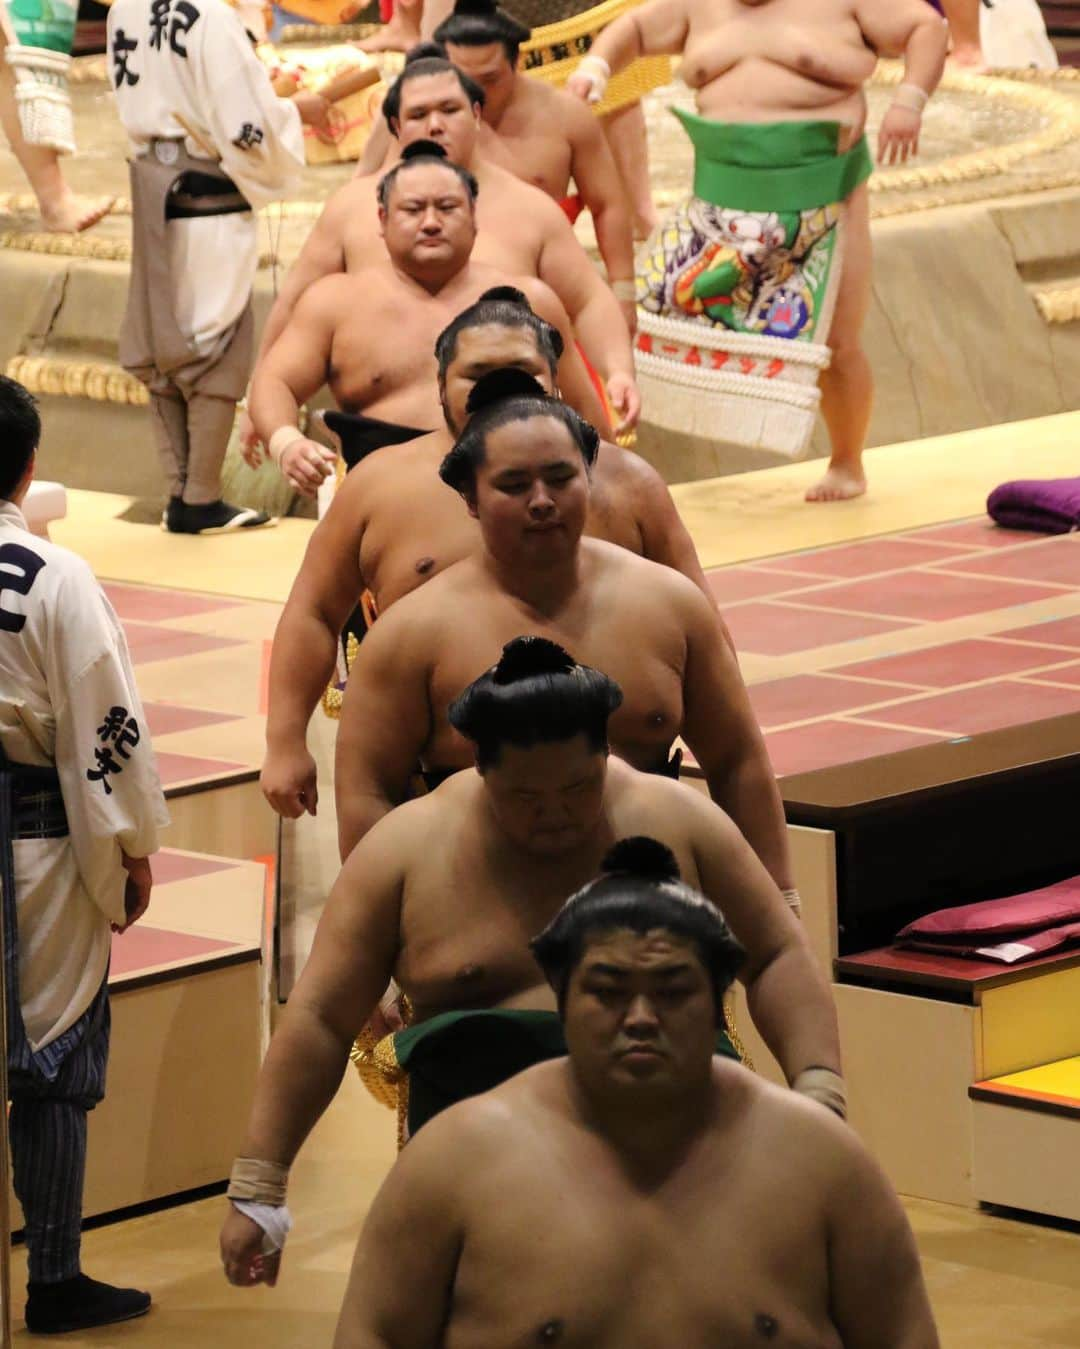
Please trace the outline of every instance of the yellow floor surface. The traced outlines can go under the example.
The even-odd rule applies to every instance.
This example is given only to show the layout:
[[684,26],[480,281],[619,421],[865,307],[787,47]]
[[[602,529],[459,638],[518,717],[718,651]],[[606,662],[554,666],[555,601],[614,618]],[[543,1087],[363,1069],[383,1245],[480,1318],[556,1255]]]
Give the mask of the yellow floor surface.
[[[1080,463],[1080,412],[1066,414],[872,449],[865,456],[871,491],[851,502],[809,505],[802,500],[805,489],[821,475],[821,461],[812,461],[673,487],[673,495],[707,568],[963,518],[981,513],[990,490],[1011,478],[1074,476]],[[69,494],[69,516],[52,528],[53,539],[86,557],[99,577],[253,599],[284,601],[314,526],[311,521],[287,519],[271,530],[205,539],[169,535],[155,526],[129,524],[116,518],[131,503],[128,497],[72,490]]]

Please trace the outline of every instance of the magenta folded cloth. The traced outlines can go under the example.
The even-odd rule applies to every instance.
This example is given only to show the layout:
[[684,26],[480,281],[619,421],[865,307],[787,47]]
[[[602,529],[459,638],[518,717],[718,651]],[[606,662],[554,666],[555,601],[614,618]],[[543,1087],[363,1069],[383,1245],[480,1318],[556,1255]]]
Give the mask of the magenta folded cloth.
[[1080,921],[1080,875],[1055,884],[1022,894],[935,911],[904,927],[897,935],[896,942],[904,946],[921,939],[939,945],[973,946]]
[[1080,528],[1080,476],[1053,480],[1020,480],[1006,483],[996,488],[987,499],[987,512],[1002,527],[1054,534],[1067,533]]

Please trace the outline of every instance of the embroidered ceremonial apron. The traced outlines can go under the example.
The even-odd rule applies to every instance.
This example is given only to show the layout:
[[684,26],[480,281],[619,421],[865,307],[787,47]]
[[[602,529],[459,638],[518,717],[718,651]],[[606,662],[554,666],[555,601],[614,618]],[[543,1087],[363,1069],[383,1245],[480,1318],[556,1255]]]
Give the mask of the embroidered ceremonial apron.
[[842,272],[845,202],[873,170],[865,136],[843,154],[837,149],[844,129],[839,122],[721,123],[675,108],[695,148],[694,191],[655,232],[639,259],[637,282],[639,312],[638,365],[659,423],[669,428],[798,456],[806,450],[820,397],[816,379],[829,360],[827,341]]
[[167,229],[168,220],[250,211],[250,205],[216,163],[189,155],[182,140],[153,140],[148,153],[129,160],[133,223],[133,244],[127,307],[119,341],[120,363],[153,391],[172,382],[210,396],[239,400],[244,394],[254,353],[254,324],[250,297],[238,320],[220,335],[209,353],[198,355],[190,338],[182,332],[175,321]]

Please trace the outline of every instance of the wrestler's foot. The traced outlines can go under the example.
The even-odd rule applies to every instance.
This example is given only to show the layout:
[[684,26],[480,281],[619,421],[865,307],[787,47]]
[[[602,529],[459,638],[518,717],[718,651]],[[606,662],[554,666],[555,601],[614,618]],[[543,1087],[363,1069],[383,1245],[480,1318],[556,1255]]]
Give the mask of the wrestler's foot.
[[948,65],[964,73],[975,74],[985,73],[988,68],[983,54],[979,45],[954,45],[947,58]]
[[207,535],[241,531],[274,526],[279,522],[263,512],[235,506],[220,499],[214,502],[194,505],[185,503],[180,498],[171,498],[162,518],[162,528],[170,533],[196,535]]
[[116,200],[114,196],[86,197],[69,192],[63,198],[47,208],[43,203],[41,210],[42,221],[46,232],[67,233],[78,233],[93,227],[112,210]]
[[403,13],[402,6],[397,6],[393,17],[376,32],[367,38],[353,42],[353,46],[369,54],[384,52],[405,52],[420,42],[421,35],[418,23],[414,22],[411,14]]
[[57,1334],[134,1319],[147,1313],[151,1305],[151,1294],[139,1290],[118,1288],[80,1274],[74,1277],[57,1283],[29,1283],[25,1315],[27,1330],[35,1334]]
[[865,493],[867,489],[866,477],[861,468],[852,469],[846,466],[830,466],[823,478],[806,491],[805,498],[808,502],[831,502],[852,499]]

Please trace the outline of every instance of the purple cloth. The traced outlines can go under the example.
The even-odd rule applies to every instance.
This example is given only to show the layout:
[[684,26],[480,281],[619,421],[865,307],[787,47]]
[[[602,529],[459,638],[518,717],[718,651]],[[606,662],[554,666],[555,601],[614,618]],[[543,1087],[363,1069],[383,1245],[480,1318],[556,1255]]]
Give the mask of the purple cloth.
[[1004,527],[1054,534],[1064,534],[1080,528],[1080,477],[1051,480],[1025,480],[1009,482],[996,488],[987,499],[987,511],[996,523]]

